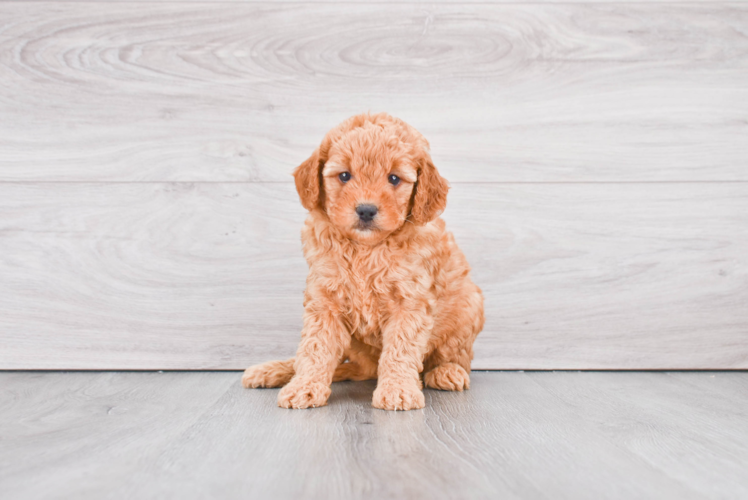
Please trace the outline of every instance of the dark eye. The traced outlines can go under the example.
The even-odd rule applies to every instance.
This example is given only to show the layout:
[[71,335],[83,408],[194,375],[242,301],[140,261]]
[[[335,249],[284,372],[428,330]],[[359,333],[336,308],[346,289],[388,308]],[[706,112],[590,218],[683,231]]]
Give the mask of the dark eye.
[[388,181],[394,186],[398,185],[400,181],[400,178],[397,176],[393,174],[390,174],[388,178]]
[[344,183],[349,181],[351,177],[351,174],[348,172],[343,172],[338,175],[341,182],[345,182]]

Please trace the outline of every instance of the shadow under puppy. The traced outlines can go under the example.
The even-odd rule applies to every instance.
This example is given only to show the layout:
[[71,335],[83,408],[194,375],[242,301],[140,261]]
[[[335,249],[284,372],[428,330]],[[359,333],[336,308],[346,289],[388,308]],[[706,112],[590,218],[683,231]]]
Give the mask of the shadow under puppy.
[[458,392],[468,388],[474,340],[485,324],[481,290],[470,280],[469,265],[439,216],[446,206],[448,186],[431,161],[427,139],[403,121],[383,113],[355,115],[327,133],[318,149],[293,174],[302,205],[310,211],[301,235],[309,272],[304,299],[305,309],[301,341],[295,358],[264,363],[246,369],[242,380],[244,387],[283,387],[278,396],[278,405],[285,408],[306,408],[326,405],[333,381],[378,379],[372,406],[390,411],[424,408],[421,374],[427,387]]

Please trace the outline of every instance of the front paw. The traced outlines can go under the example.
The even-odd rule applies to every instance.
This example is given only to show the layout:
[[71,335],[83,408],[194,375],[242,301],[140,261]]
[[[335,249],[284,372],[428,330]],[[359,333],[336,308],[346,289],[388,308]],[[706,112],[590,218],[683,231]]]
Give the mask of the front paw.
[[372,403],[374,407],[385,410],[407,410],[424,408],[425,404],[425,399],[423,393],[416,384],[399,384],[386,382],[379,385],[374,392]]
[[316,407],[325,406],[331,391],[330,387],[321,383],[298,380],[294,379],[279,392],[278,399],[278,406],[285,408],[304,409],[312,407]]

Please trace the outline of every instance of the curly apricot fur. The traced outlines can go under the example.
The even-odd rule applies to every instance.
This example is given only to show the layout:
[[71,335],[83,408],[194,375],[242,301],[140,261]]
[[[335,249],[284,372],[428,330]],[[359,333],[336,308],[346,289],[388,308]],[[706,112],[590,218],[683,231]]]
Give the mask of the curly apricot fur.
[[[435,168],[428,151],[428,143],[422,135],[404,122],[383,113],[355,115],[330,131],[312,155],[293,172],[300,200],[310,212],[301,234],[309,272],[304,299],[304,324],[296,358],[248,367],[242,379],[244,387],[283,387],[278,396],[278,405],[287,408],[306,408],[326,405],[332,381],[379,379],[372,401],[375,407],[388,410],[423,409],[422,374],[427,387],[455,391],[468,389],[474,340],[484,325],[483,295],[469,277],[469,265],[439,216],[446,206],[448,185]],[[372,222],[364,225],[355,209],[360,204],[374,205],[378,210]]]

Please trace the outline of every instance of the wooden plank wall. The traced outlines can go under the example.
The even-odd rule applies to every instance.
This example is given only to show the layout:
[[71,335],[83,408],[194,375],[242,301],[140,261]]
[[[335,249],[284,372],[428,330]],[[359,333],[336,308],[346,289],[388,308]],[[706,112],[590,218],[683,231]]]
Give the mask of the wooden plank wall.
[[254,362],[293,355],[298,338],[305,273],[298,234],[305,214],[297,200],[289,172],[310,153],[327,130],[348,116],[366,110],[389,112],[410,122],[430,139],[435,163],[453,184],[445,217],[473,266],[474,278],[486,293],[487,323],[476,347],[475,369],[567,369],[748,368],[748,4],[741,2],[418,3],[148,2],[0,2],[0,369],[241,369]]

